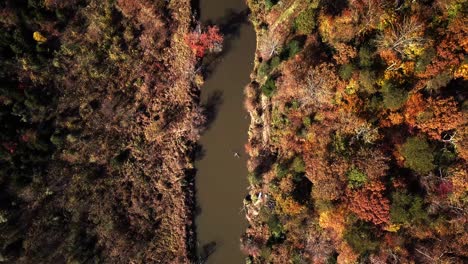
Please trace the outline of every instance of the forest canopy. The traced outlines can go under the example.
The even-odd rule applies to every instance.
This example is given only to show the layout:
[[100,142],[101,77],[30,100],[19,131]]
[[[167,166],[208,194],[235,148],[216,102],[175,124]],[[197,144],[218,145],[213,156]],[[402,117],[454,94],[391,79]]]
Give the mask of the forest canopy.
[[[250,224],[242,240],[244,252],[248,254],[247,263],[464,263],[468,261],[467,218],[468,184],[466,147],[467,137],[467,22],[468,3],[460,0],[438,1],[403,1],[359,0],[333,1],[309,0],[286,0],[278,1],[248,0],[257,37],[256,65],[251,83],[246,89],[246,106],[253,119],[246,148],[249,154],[250,194],[246,200],[246,214]],[[293,161],[300,158],[303,170],[296,170]]]

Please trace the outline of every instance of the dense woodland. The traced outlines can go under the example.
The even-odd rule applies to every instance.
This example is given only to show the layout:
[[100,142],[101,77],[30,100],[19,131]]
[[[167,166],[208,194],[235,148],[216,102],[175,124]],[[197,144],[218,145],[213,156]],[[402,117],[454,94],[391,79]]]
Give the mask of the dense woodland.
[[256,65],[252,82],[246,89],[246,107],[253,117],[246,151],[250,154],[249,167],[250,194],[244,202],[250,226],[242,238],[243,250],[248,254],[247,263],[468,263],[468,204],[467,147],[468,137],[467,114],[467,51],[468,47],[467,22],[468,3],[463,0],[393,0],[248,0],[257,37]]
[[186,263],[194,257],[193,210],[193,149],[205,120],[198,102],[199,88],[202,78],[196,74],[194,68],[201,53],[215,48],[222,39],[215,28],[206,33],[200,30],[193,31],[190,1],[134,0],[8,0],[0,2],[0,257],[1,263]]
[[[468,203],[467,48],[468,3],[464,0],[248,0],[252,22],[257,33],[255,71],[247,88],[245,105],[252,119],[246,151],[249,155],[249,195],[244,201],[249,227],[242,238],[242,249],[248,255],[246,263],[468,263]],[[217,27],[203,27],[193,22],[190,0],[4,0],[0,5],[0,263],[188,263],[196,260],[194,226],[194,152],[207,116],[198,101],[203,78],[197,67],[207,53],[221,51],[223,39]]]

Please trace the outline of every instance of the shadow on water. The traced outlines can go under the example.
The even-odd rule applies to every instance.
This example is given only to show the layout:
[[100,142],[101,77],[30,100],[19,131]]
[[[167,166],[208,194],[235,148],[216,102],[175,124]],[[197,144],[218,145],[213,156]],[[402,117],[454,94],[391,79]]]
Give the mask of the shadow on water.
[[235,37],[239,37],[240,35],[240,27],[245,24],[249,23],[248,18],[250,11],[249,9],[245,9],[241,11],[236,11],[232,9],[229,9],[224,17],[217,21],[215,21],[215,24],[219,26],[222,33],[229,39]]
[[206,155],[206,151],[203,147],[202,145],[197,143],[195,146],[194,145],[192,156],[193,154],[193,159],[196,161],[202,160],[205,156]]
[[210,25],[217,25],[224,37],[223,50],[216,54],[211,55],[205,58],[202,65],[203,73],[205,80],[209,79],[217,65],[221,62],[224,56],[229,53],[232,47],[232,41],[240,37],[240,32],[241,26],[250,23],[248,19],[250,13],[250,9],[245,9],[241,11],[236,11],[230,8],[226,13],[226,15],[220,19],[215,21],[209,19],[206,23]]
[[223,102],[223,92],[220,90],[216,90],[211,93],[208,97],[206,102],[205,102],[203,106],[204,110],[204,114],[206,118],[206,121],[204,125],[205,131],[208,130],[216,119],[219,109]]
[[200,6],[200,0],[191,0],[191,8],[193,15],[194,19],[198,21],[200,17],[200,11],[201,13]]
[[202,249],[197,263],[200,264],[202,264],[206,262],[211,255],[215,252],[218,245],[215,241],[212,241],[206,244],[201,247]]

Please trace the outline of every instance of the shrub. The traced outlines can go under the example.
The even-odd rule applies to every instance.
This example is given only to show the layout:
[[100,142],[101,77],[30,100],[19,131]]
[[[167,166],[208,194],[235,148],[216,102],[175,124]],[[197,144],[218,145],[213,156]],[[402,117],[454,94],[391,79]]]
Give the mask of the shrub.
[[338,255],[339,254],[335,252],[327,258],[326,264],[336,264],[338,263],[337,259]]
[[375,86],[376,80],[375,73],[372,71],[366,70],[362,70],[364,71],[360,71],[359,78],[359,82],[361,89],[370,94],[372,94],[376,92]]
[[456,160],[457,158],[457,154],[453,151],[452,151],[445,148],[436,153],[434,156],[434,162],[438,168],[444,169],[445,170],[449,168]]
[[284,49],[281,54],[281,58],[284,60],[291,58],[300,52],[302,48],[301,45],[301,43],[297,40],[293,40],[289,42]]
[[342,156],[346,156],[348,153],[348,142],[347,138],[338,131],[337,131],[331,135],[332,140],[331,145],[331,149],[336,153]]
[[312,121],[310,117],[311,116],[306,116],[301,120],[303,121],[303,125],[306,127],[310,127],[312,123]]
[[293,100],[292,103],[292,109],[299,109],[301,107],[301,103],[297,100]]
[[276,90],[276,87],[275,80],[271,79],[268,79],[262,87],[262,92],[265,96],[270,97],[273,95]]
[[366,47],[361,47],[359,51],[359,65],[362,67],[371,67],[373,64],[373,52],[370,48]]
[[311,8],[308,8],[299,15],[296,19],[294,23],[294,26],[297,32],[301,34],[307,34],[311,33],[314,28],[316,27],[315,14],[315,9]]
[[362,186],[368,181],[367,176],[366,174],[354,168],[347,173],[348,181],[348,186],[351,188],[357,188]]
[[260,182],[261,181],[261,177],[260,177],[255,173],[254,172],[250,172],[247,177],[249,182],[249,185],[253,186],[254,185],[258,185]]
[[8,217],[6,213],[7,212],[1,211],[0,212],[0,224],[3,224],[8,222]]
[[271,71],[272,71],[277,67],[278,67],[281,62],[281,60],[277,55],[267,62],[262,62],[259,67],[258,70],[258,75],[262,78],[269,75]]
[[412,137],[407,140],[401,147],[401,154],[406,159],[404,163],[405,167],[409,168],[421,174],[426,174],[435,169],[435,165],[433,164],[434,156],[433,149],[429,145],[426,139],[421,137]]
[[288,168],[282,164],[276,164],[275,167],[277,177],[280,179],[286,176],[289,172]]
[[390,218],[392,223],[397,224],[401,224],[405,225],[409,224],[422,223],[428,219],[427,213],[423,207],[423,201],[421,197],[413,196],[407,194],[402,192],[396,192],[392,194],[392,203],[390,211]]
[[277,56],[276,56],[272,58],[270,62],[270,69],[273,70],[280,65],[281,61],[281,59]]
[[64,140],[62,136],[58,134],[54,133],[56,134],[53,134],[50,138],[51,143],[55,145],[57,147],[61,147],[64,142]]
[[265,0],[265,5],[267,10],[269,10],[275,5],[278,3],[278,0]]
[[260,78],[262,78],[269,75],[271,69],[269,63],[267,62],[262,62],[259,66],[258,70],[258,74]]
[[293,264],[300,264],[304,263],[304,261],[301,253],[299,252],[293,252],[290,263]]
[[271,233],[270,239],[269,240],[269,244],[275,244],[279,242],[284,239],[284,229],[277,215],[276,214],[272,214],[269,218],[267,224]]
[[303,157],[295,157],[291,165],[292,170],[297,173],[304,173],[305,171],[305,164],[302,158]]
[[432,48],[427,48],[423,53],[416,61],[415,66],[415,72],[418,73],[422,73],[426,70],[427,66],[431,63],[432,59],[435,57],[436,53],[436,51]]

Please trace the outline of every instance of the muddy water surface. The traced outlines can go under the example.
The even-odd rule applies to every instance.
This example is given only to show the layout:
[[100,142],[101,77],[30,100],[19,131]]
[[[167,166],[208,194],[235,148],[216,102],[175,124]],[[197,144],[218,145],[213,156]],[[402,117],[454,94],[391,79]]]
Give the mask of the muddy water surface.
[[246,195],[247,181],[246,157],[243,146],[247,141],[247,132],[250,121],[246,112],[243,107],[243,87],[249,83],[249,76],[252,69],[255,49],[255,34],[252,27],[245,18],[247,7],[243,0],[200,0],[200,19],[205,23],[210,21],[221,25],[222,30],[226,33],[226,44],[224,54],[218,59],[213,68],[202,89],[202,101],[209,104],[214,102],[218,104],[216,115],[207,132],[202,136],[201,143],[205,152],[203,159],[196,164],[198,170],[197,177],[197,201],[200,208],[200,213],[196,219],[198,240],[200,249],[209,244],[216,245],[212,254],[206,259],[206,263],[233,264],[245,263],[245,258],[240,251],[240,237],[246,228],[245,213],[241,211],[243,199]]

